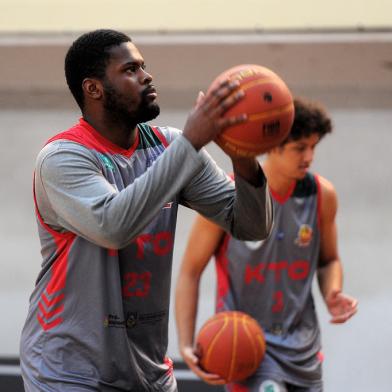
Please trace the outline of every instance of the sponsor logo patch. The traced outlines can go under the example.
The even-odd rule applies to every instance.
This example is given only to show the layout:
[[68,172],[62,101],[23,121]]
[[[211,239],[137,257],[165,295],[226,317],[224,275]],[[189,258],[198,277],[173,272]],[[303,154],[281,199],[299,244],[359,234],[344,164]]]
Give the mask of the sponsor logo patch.
[[130,329],[138,326],[153,325],[161,322],[166,317],[167,313],[166,311],[161,311],[157,312],[151,313],[146,313],[142,314],[138,312],[128,312],[126,319],[121,318],[117,315],[113,314],[109,314],[104,320],[104,327],[124,328],[128,328]]

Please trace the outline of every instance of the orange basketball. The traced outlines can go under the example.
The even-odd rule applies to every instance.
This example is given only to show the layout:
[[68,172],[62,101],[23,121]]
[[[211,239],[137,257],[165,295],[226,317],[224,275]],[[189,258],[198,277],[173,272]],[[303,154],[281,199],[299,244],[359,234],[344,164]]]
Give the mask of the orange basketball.
[[244,123],[227,128],[215,141],[226,151],[238,156],[246,157],[259,155],[280,144],[289,134],[294,118],[294,108],[292,95],[284,81],[275,73],[268,68],[257,65],[244,64],[228,69],[217,77],[210,86],[207,93],[225,79],[238,80],[240,84],[240,89],[244,91],[245,97],[226,112],[223,116],[230,117],[244,113],[248,114],[248,120]]
[[237,311],[224,311],[216,314],[212,317],[203,325],[198,334],[196,341],[196,347],[200,360],[200,366],[207,372],[219,375],[228,382],[243,380],[253,374],[258,367],[265,354],[265,340],[263,332],[257,321],[245,313]]

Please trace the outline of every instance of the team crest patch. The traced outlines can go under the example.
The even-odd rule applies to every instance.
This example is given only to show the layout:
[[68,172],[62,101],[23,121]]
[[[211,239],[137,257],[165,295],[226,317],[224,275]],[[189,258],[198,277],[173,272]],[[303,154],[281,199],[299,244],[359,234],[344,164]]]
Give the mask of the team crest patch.
[[305,247],[309,245],[312,239],[313,235],[313,230],[310,226],[306,224],[302,224],[299,229],[297,234],[297,238],[295,240],[295,244],[299,246],[300,247]]
[[272,380],[266,380],[260,385],[259,392],[280,392],[281,390],[279,384]]

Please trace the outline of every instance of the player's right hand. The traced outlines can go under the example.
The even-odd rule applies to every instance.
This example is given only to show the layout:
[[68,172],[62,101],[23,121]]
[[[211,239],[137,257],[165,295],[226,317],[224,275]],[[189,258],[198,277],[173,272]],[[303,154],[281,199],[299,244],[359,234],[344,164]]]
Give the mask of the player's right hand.
[[181,354],[184,360],[190,369],[199,377],[205,382],[212,385],[223,385],[228,383],[218,375],[206,372],[200,367],[199,363],[199,359],[192,347],[186,346],[181,349]]
[[183,132],[183,134],[197,150],[216,138],[218,134],[228,127],[234,125],[247,121],[247,115],[243,114],[231,117],[223,117],[224,113],[244,97],[244,92],[238,89],[239,85],[239,81],[231,81],[227,79],[206,95],[200,92],[195,106],[188,116]]

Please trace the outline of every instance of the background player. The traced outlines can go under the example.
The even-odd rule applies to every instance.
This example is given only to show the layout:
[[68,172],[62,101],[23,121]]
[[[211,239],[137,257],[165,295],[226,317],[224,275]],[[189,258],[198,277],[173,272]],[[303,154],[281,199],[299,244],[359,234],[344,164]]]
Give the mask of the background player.
[[[197,104],[188,117],[183,133],[170,127],[152,127],[144,123],[159,115],[156,91],[141,54],[127,35],[113,30],[98,30],[82,35],[73,43],[66,56],[65,69],[67,83],[82,112],[82,117],[76,125],[51,139],[38,155],[35,173],[34,195],[43,262],[30,302],[30,306],[21,341],[21,368],[26,391],[176,391],[171,362],[166,356],[171,269],[177,209],[179,203],[195,209],[240,237],[253,239],[266,237],[271,227],[272,217],[271,205],[263,172],[255,159],[233,159],[234,172],[238,175],[237,193],[232,183],[201,148],[226,127],[247,120],[243,115],[226,119],[221,116],[243,96],[236,83],[226,81],[207,96],[200,95]],[[258,217],[257,224],[250,219],[251,214]]]
[[316,146],[323,137],[332,130],[331,122],[324,109],[317,104],[295,99],[295,119],[291,132],[282,145],[269,151],[263,165],[273,199],[275,215],[273,231],[265,241],[247,242],[234,239],[213,223],[202,217],[198,217],[192,229],[178,278],[176,293],[176,316],[181,354],[191,369],[205,381],[212,384],[222,384],[226,382],[218,376],[204,372],[198,365],[197,357],[193,348],[200,277],[211,257],[215,255],[217,275],[217,295],[216,310],[240,310],[248,313],[259,321],[266,334],[267,348],[266,356],[256,374],[243,383],[228,385],[227,390],[242,392],[322,391],[322,385],[320,332],[311,291],[313,277],[317,272],[319,285],[333,323],[343,323],[357,311],[357,301],[342,292],[343,273],[337,246],[337,230],[336,225],[337,197],[333,185],[323,177],[312,174],[308,170],[313,160]]

